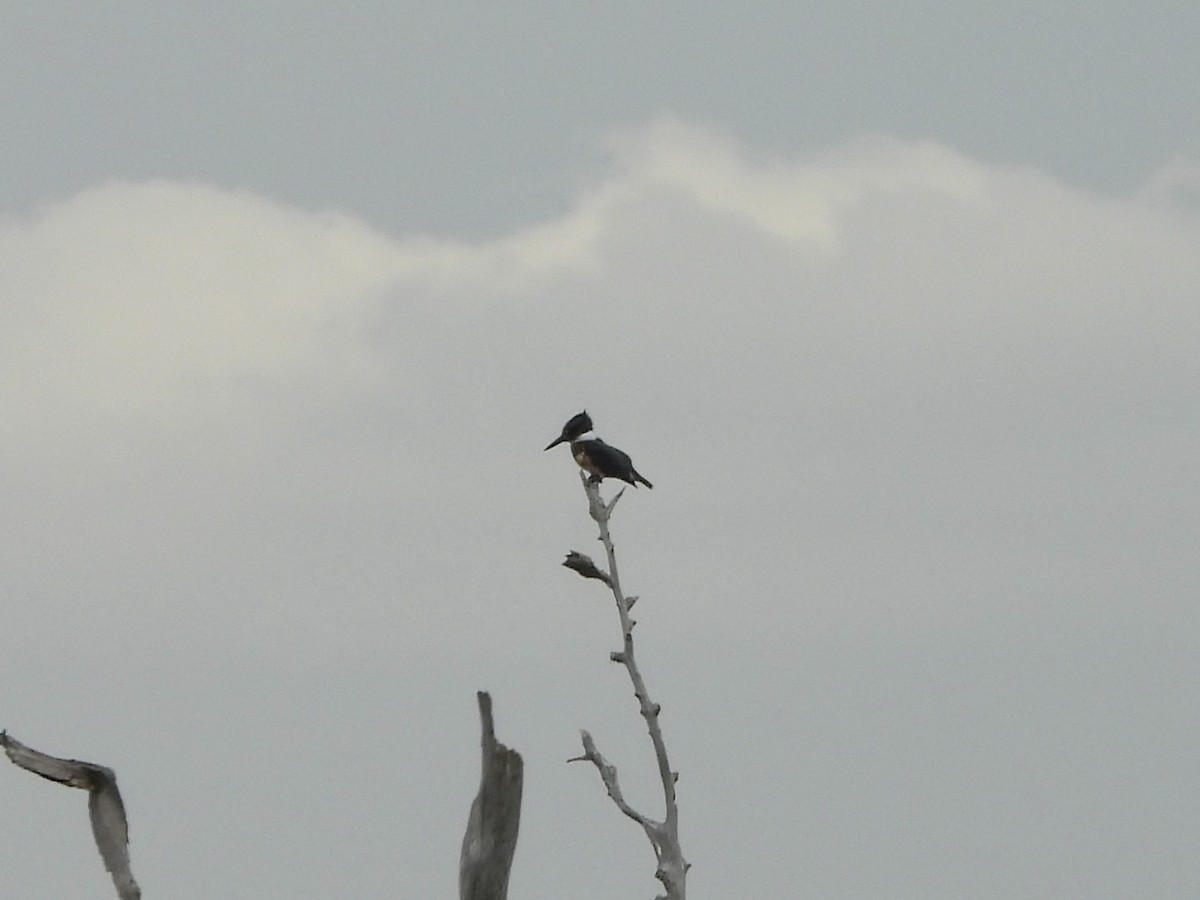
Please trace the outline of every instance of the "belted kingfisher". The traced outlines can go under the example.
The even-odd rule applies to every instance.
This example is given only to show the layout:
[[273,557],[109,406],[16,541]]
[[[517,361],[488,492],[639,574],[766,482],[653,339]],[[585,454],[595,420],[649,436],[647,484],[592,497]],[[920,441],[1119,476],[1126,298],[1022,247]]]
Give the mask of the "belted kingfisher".
[[653,485],[636,471],[629,456],[622,451],[606,443],[594,434],[592,422],[586,410],[574,416],[565,424],[559,437],[546,446],[545,451],[563,442],[568,442],[574,459],[580,467],[591,475],[591,480],[598,483],[607,477],[622,480],[636,487],[639,482],[652,489]]

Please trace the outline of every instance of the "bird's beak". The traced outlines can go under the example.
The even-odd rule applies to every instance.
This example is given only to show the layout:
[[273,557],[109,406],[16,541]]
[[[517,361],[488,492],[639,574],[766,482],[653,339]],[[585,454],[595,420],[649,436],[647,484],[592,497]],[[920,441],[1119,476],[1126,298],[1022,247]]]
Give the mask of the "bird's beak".
[[544,452],[563,442],[568,439],[563,435],[561,435],[553,441],[544,448]]

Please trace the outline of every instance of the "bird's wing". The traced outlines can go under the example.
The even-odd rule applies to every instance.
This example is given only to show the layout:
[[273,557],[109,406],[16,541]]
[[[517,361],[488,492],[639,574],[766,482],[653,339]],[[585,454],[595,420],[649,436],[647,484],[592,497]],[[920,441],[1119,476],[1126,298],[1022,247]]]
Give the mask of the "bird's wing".
[[89,764],[55,757],[36,751],[4,733],[0,731],[0,743],[13,763],[44,778],[74,787],[89,789],[92,783],[91,771],[93,767]]
[[106,868],[110,872],[121,900],[139,900],[141,892],[131,872],[128,848],[128,826],[124,806],[112,770],[103,769],[97,776],[97,785],[89,794],[89,809],[94,838]]
[[620,470],[632,469],[632,462],[628,454],[598,438],[593,441],[596,446],[588,451],[597,455],[602,466],[604,462],[609,462],[607,467]]

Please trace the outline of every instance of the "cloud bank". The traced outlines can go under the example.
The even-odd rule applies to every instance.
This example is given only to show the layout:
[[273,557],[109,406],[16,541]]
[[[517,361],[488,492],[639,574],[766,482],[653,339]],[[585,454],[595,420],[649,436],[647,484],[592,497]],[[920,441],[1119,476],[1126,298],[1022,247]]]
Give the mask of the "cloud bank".
[[[623,501],[623,572],[645,586],[644,619],[690,793],[689,851],[702,894],[792,894],[794,856],[818,896],[893,896],[889,883],[929,896],[1061,896],[1075,872],[1092,872],[1088,896],[1164,895],[1195,876],[1194,827],[1174,814],[1196,790],[1182,751],[1199,737],[1186,678],[1200,623],[1191,607],[1197,482],[1200,224],[1188,162],[1173,162],[1130,196],[1095,196],[1032,171],[993,167],[943,146],[876,135],[798,159],[765,158],[719,134],[668,119],[612,138],[612,167],[557,218],[484,241],[382,233],[348,213],[297,209],[248,192],[175,182],[109,183],[0,224],[0,420],[8,511],[0,669],[14,733],[51,748],[91,734],[131,795],[135,869],[146,890],[183,898],[213,895],[202,855],[178,861],[178,846],[195,843],[231,861],[248,896],[387,895],[403,883],[424,894],[449,888],[462,817],[438,798],[470,795],[474,688],[492,686],[509,741],[533,756],[554,797],[532,789],[517,874],[530,896],[558,889],[580,863],[561,818],[603,800],[578,772],[555,769],[579,725],[615,705],[595,633],[608,626],[554,570],[560,552],[589,540],[568,460],[539,450],[584,405],[657,486]],[[253,778],[219,743],[225,733],[287,757],[297,777],[329,780],[328,796],[289,819],[294,798]],[[216,803],[214,791],[244,796],[247,827],[276,835],[259,868],[216,819],[179,819],[179,803]],[[367,797],[355,773],[328,775],[338,753],[358,753],[372,772],[433,765],[436,775]],[[409,829],[448,852],[400,872],[361,848]],[[613,824],[611,871],[620,888],[646,891]],[[177,797],[166,759],[189,753],[205,776]],[[1128,823],[1165,857],[1148,873],[1126,839]],[[315,720],[335,744],[301,752],[292,739]],[[431,820],[397,823],[389,802],[434,805]],[[321,844],[345,816],[358,824],[343,846]],[[349,875],[296,860],[354,858]],[[751,775],[763,765],[779,767],[769,794]],[[416,736],[452,733],[462,756]],[[609,897],[615,884],[599,880],[574,895]],[[12,878],[38,885],[46,872],[23,867]]]

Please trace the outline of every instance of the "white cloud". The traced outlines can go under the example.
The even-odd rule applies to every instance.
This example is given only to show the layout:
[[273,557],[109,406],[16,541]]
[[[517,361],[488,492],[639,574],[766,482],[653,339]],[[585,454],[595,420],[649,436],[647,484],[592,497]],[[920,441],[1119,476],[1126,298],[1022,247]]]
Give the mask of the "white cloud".
[[192,184],[152,182],[143,184],[111,183],[45,208],[28,221],[9,220],[0,234],[0,271],[6,298],[2,364],[9,402],[25,390],[48,401],[74,399],[112,410],[169,402],[194,383],[219,385],[240,375],[280,378],[313,364],[324,344],[341,340],[361,312],[355,307],[404,270],[405,258],[395,244],[346,215],[304,213],[254,195]]
[[990,174],[986,168],[941,145],[876,136],[798,162],[756,161],[747,159],[747,151],[730,140],[674,120],[665,120],[647,129],[620,136],[613,141],[615,152],[632,182],[644,188],[664,184],[680,191],[711,212],[739,217],[781,241],[833,246],[840,236],[839,215],[871,195],[904,196],[908,202],[923,204],[940,197],[965,205],[979,204],[987,191]]
[[[560,218],[480,244],[384,235],[346,214],[301,211],[246,192],[180,183],[108,184],[46,207],[28,220],[9,219],[0,232],[0,289],[4,291],[3,365],[8,383],[36,390],[58,386],[107,405],[125,405],[188,378],[217,381],[243,373],[283,379],[334,349],[341,365],[357,354],[358,329],[371,303],[383,296],[431,295],[456,305],[536,294],[541,286],[586,286],[634,262],[619,236],[664,208],[664,188],[692,206],[702,221],[742,223],[787,246],[838,251],[824,258],[820,282],[836,281],[862,292],[850,300],[868,331],[876,323],[933,327],[943,317],[967,327],[1024,314],[1061,326],[1089,307],[1101,318],[1114,305],[1127,312],[1139,285],[1172,288],[1195,273],[1185,249],[1196,233],[1195,221],[1160,209],[1145,196],[1111,200],[1076,192],[1031,173],[997,171],[939,145],[876,136],[797,161],[756,160],[727,138],[668,120],[613,139],[617,169]],[[697,221],[688,216],[665,237],[686,242]],[[1179,164],[1162,176],[1177,185]],[[810,286],[798,281],[793,293],[802,298]],[[947,287],[975,296],[948,296]]]
[[[396,377],[409,398],[452,387],[476,366],[547,371],[538,386],[579,397],[588,370],[605,367],[614,397],[632,397],[649,381],[669,404],[694,411],[716,401],[744,419],[797,401],[865,402],[880,415],[905,386],[966,408],[1022,388],[1052,395],[1055,380],[1091,380],[1100,392],[1123,371],[1147,378],[1180,376],[1192,359],[1200,275],[1194,251],[1200,231],[1194,212],[1161,202],[1163,182],[1179,183],[1179,163],[1152,182],[1160,186],[1122,199],[1093,196],[1032,172],[997,169],[936,145],[874,136],[798,160],[760,159],[728,139],[671,119],[613,138],[614,169],[558,218],[475,244],[429,236],[386,236],[347,214],[304,211],[251,194],[195,184],[114,182],[46,206],[29,219],[9,219],[0,230],[0,408],[11,440],[95,416],[101,429],[130,415],[182,422],[212,406],[227,414],[254,385],[295,385],[317,396],[382,389]],[[499,388],[504,372],[489,371],[484,380]]]

